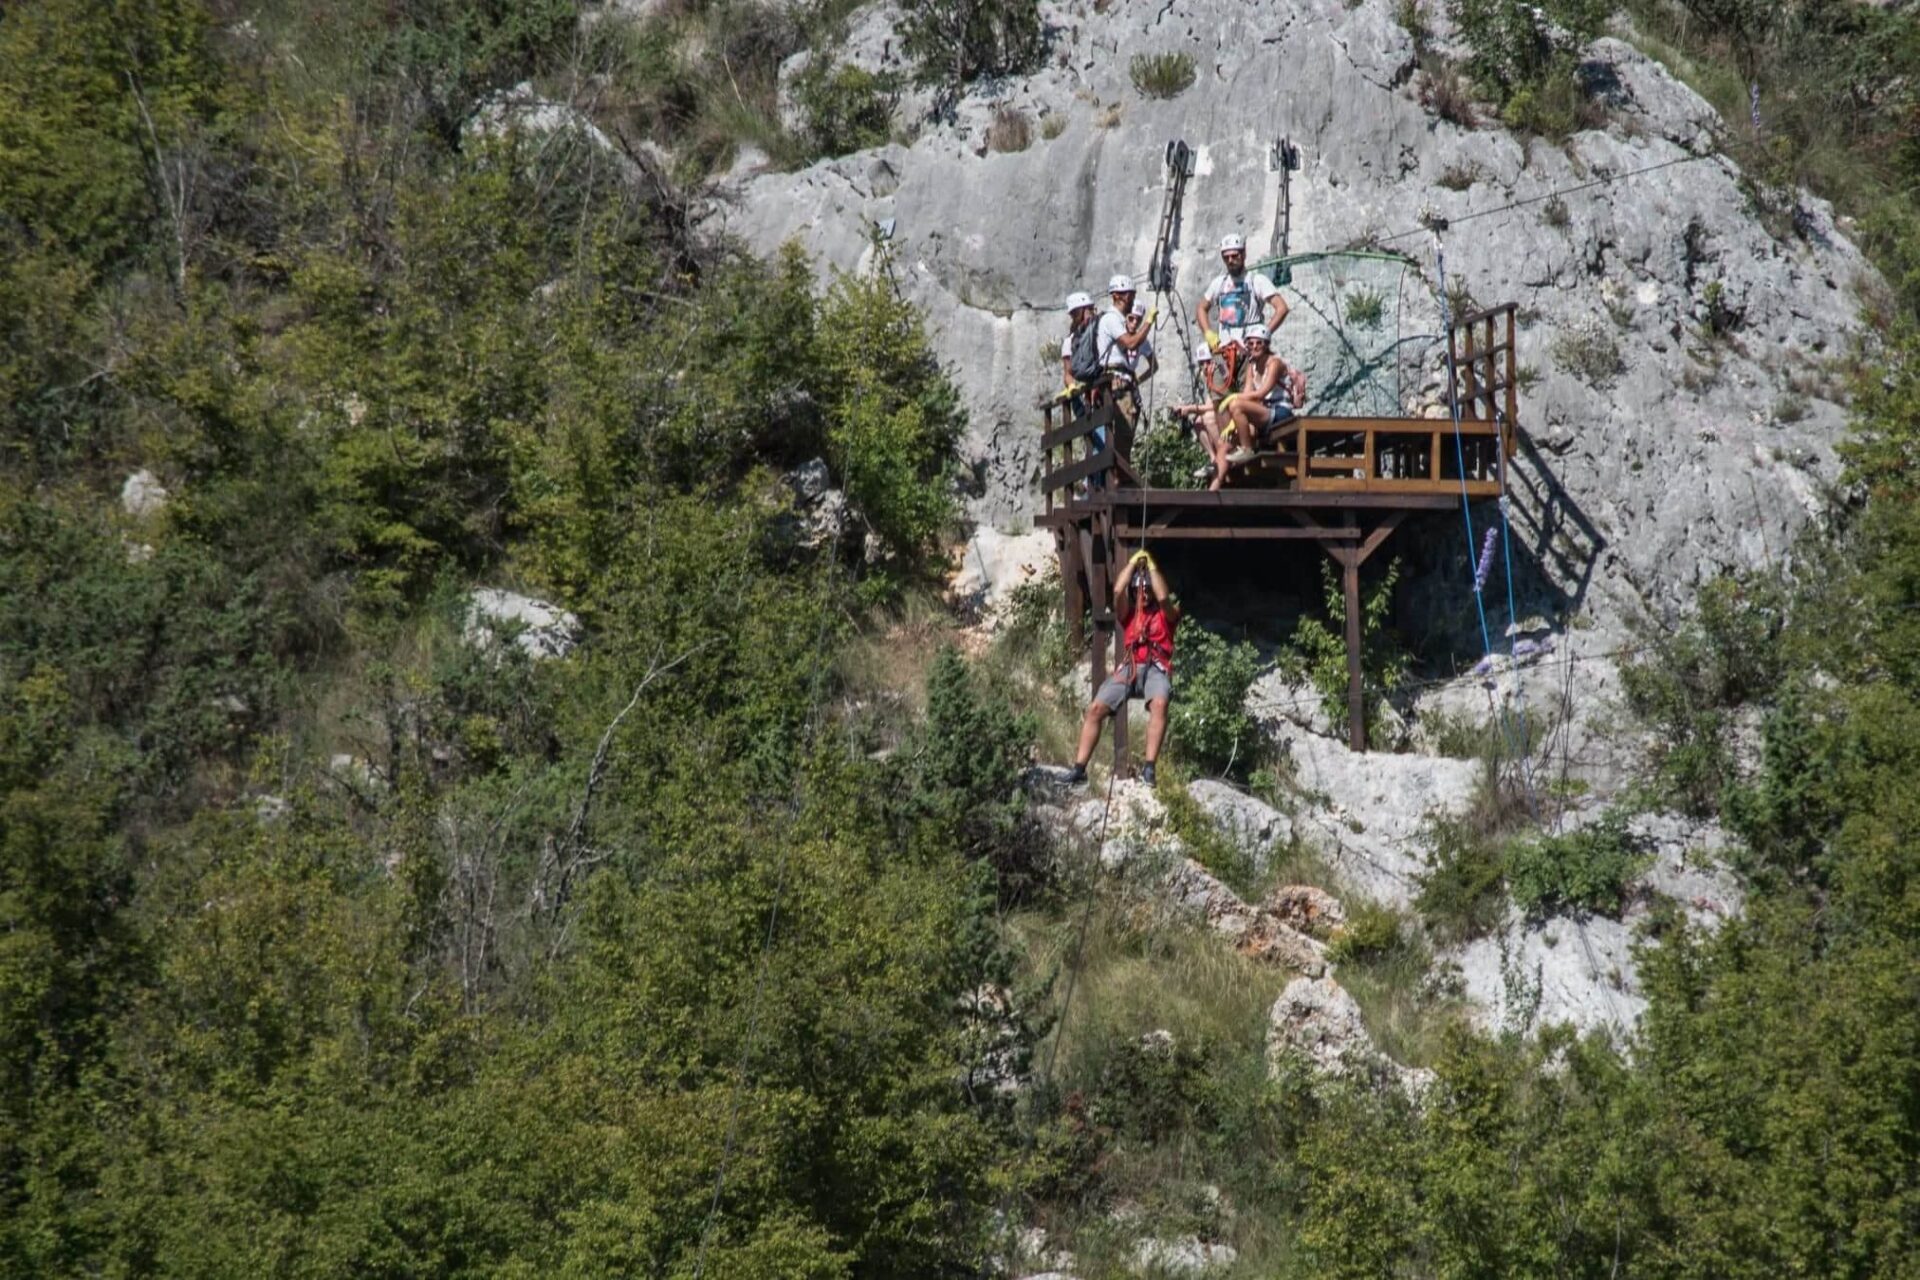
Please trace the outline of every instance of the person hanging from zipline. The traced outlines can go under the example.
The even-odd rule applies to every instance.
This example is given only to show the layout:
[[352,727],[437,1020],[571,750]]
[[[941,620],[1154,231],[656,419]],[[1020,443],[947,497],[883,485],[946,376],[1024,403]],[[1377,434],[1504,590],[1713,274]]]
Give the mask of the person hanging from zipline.
[[1143,550],[1136,552],[1116,580],[1113,595],[1114,614],[1122,626],[1127,658],[1100,686],[1084,715],[1075,762],[1066,780],[1072,785],[1086,781],[1086,767],[1099,743],[1104,724],[1131,696],[1144,698],[1149,714],[1142,778],[1149,786],[1155,785],[1156,762],[1165,733],[1172,691],[1171,672],[1175,633],[1181,616],[1180,608],[1151,554]]

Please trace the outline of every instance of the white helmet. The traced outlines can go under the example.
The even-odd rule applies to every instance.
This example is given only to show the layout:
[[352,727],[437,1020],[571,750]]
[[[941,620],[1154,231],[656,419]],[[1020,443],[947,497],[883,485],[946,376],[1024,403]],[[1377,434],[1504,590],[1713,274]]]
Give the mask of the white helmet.
[[1113,275],[1109,282],[1108,289],[1109,293],[1135,293],[1135,287],[1131,277],[1125,273]]
[[1066,308],[1069,313],[1085,308],[1092,307],[1094,303],[1090,295],[1084,291],[1076,291],[1069,294],[1066,300]]
[[1244,252],[1246,246],[1244,237],[1236,233],[1231,233],[1223,237],[1220,246],[1220,253],[1236,251]]
[[1208,344],[1203,341],[1196,344],[1193,355],[1193,361],[1196,366],[1208,364],[1213,358],[1213,353]]
[[1137,297],[1130,310],[1129,315],[1136,317],[1145,317],[1147,310],[1147,306],[1145,300]]
[[1264,342],[1270,342],[1270,332],[1266,325],[1260,323],[1256,323],[1247,327],[1243,332],[1243,340],[1248,341],[1258,340]]

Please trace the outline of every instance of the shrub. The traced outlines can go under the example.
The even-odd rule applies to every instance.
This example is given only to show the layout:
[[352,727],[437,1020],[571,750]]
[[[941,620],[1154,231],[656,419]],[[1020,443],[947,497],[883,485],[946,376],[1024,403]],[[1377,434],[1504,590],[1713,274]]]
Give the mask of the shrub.
[[916,63],[919,80],[954,95],[979,76],[1016,73],[1033,68],[1045,50],[1044,33],[1037,0],[923,0],[907,6],[902,23],[903,50]]
[[898,77],[846,64],[834,64],[823,58],[814,58],[794,81],[793,94],[802,118],[803,141],[810,155],[833,156],[883,144],[888,138],[899,89]]
[[1404,945],[1400,912],[1371,902],[1350,910],[1346,924],[1335,933],[1328,946],[1327,957],[1334,965],[1375,960],[1391,955]]
[[[1344,632],[1345,602],[1340,576],[1329,563],[1321,565],[1327,620],[1303,614],[1280,657],[1281,669],[1291,680],[1308,682],[1319,694],[1325,713],[1335,725],[1345,728],[1348,718],[1348,671]],[[1375,725],[1385,695],[1399,688],[1406,678],[1410,660],[1388,624],[1401,565],[1396,558],[1371,586],[1362,585],[1362,639],[1363,713],[1369,730]]]
[[1033,873],[1017,781],[1028,761],[1037,726],[1031,716],[1018,714],[983,687],[954,648],[945,645],[936,656],[926,681],[927,718],[920,742],[912,757],[906,806],[940,839],[957,841],[970,856],[986,858],[995,865],[1003,897],[1019,898],[1032,888]]
[[1068,116],[1062,112],[1047,112],[1042,115],[1040,121],[1041,135],[1043,139],[1052,140],[1064,132],[1069,122]]
[[1557,334],[1551,345],[1552,355],[1560,367],[1597,389],[1609,388],[1624,368],[1624,362],[1617,342],[1611,334],[1597,326],[1588,325]]
[[1627,708],[1654,730],[1651,761],[1655,780],[1663,795],[1694,813],[1713,813],[1734,773],[1728,740],[1731,709],[1770,692],[1778,681],[1784,665],[1778,642],[1785,616],[1785,592],[1777,580],[1725,577],[1710,582],[1700,592],[1695,613],[1674,629],[1656,634],[1641,655],[1626,662],[1620,670]]
[[1130,61],[1129,72],[1133,85],[1143,96],[1159,99],[1169,99],[1179,95],[1192,86],[1196,78],[1195,65],[1190,55],[1182,52],[1136,55]]
[[1154,488],[1195,488],[1200,483],[1193,478],[1195,471],[1206,466],[1210,460],[1205,449],[1193,431],[1176,418],[1170,415],[1142,431],[1135,440],[1133,460],[1145,483]]
[[1362,286],[1345,295],[1344,304],[1344,313],[1349,324],[1367,328],[1378,328],[1384,319],[1385,294],[1378,289]]
[[1010,105],[1001,105],[996,111],[986,134],[986,145],[991,152],[1022,152],[1031,145],[1031,124],[1026,113]]
[[1184,756],[1206,771],[1222,774],[1242,774],[1255,763],[1260,741],[1258,725],[1246,707],[1247,693],[1261,666],[1257,651],[1248,643],[1233,643],[1197,624],[1188,623],[1179,629],[1176,662],[1177,681],[1169,718],[1172,738]]
[[1522,0],[1448,0],[1448,12],[1469,53],[1464,66],[1477,87],[1501,105],[1503,118],[1509,126],[1558,138],[1589,122],[1591,109],[1577,78],[1577,51],[1599,31],[1611,8],[1604,0],[1549,0],[1541,7]]
[[1444,941],[1462,941],[1482,936],[1498,927],[1505,914],[1506,854],[1498,833],[1485,830],[1465,816],[1441,815],[1430,820],[1422,836],[1427,843],[1426,870],[1421,877],[1414,905],[1437,937]]
[[1014,588],[1004,609],[999,638],[1004,648],[1019,655],[1043,676],[1056,676],[1075,663],[1078,657],[1069,647],[1067,628],[1062,609],[1062,589],[1057,570],[1050,568],[1048,572],[1023,582]]
[[1564,228],[1570,224],[1570,211],[1565,201],[1556,195],[1547,201],[1542,207],[1540,219],[1543,224],[1555,228]]
[[1421,56],[1419,90],[1421,103],[1441,118],[1464,128],[1474,128],[1478,122],[1472,99],[1471,89],[1455,63],[1437,54],[1429,53]]
[[1445,189],[1455,191],[1466,191],[1483,178],[1483,170],[1477,162],[1452,162],[1441,173],[1436,180],[1437,185]]
[[1514,901],[1531,915],[1538,916],[1564,911],[1617,915],[1623,906],[1628,882],[1645,864],[1644,856],[1627,829],[1624,813],[1611,809],[1595,824],[1571,833],[1516,842],[1507,853],[1506,879]]

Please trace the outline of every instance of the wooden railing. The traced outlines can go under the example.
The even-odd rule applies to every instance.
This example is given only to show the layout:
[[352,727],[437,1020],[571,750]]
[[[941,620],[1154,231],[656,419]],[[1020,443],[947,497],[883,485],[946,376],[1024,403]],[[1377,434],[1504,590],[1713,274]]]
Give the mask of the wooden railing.
[[1075,402],[1054,399],[1043,406],[1045,417],[1042,440],[1042,485],[1047,516],[1072,502],[1076,492],[1087,486],[1096,489],[1120,479],[1137,486],[1137,478],[1127,460],[1132,440],[1122,438],[1128,425],[1117,409],[1110,388],[1103,382],[1093,385]]
[[[1515,451],[1518,413],[1515,303],[1463,316],[1451,325],[1446,337],[1460,417],[1457,427],[1450,414],[1437,418],[1307,417],[1295,420],[1282,429],[1274,450],[1233,471],[1229,487],[1260,486],[1332,493],[1466,494],[1477,499],[1503,493],[1505,464]],[[1103,383],[1089,389],[1078,413],[1064,400],[1047,403],[1042,443],[1042,483],[1046,518],[1066,511],[1080,499],[1111,487],[1137,488],[1140,482],[1130,462],[1130,426],[1116,408],[1110,390]]]
[[1456,319],[1448,332],[1449,355],[1456,373],[1456,391],[1462,419],[1504,423],[1507,429],[1506,448],[1510,455],[1513,445],[1511,432],[1518,420],[1516,344],[1516,322],[1517,304],[1509,303]]

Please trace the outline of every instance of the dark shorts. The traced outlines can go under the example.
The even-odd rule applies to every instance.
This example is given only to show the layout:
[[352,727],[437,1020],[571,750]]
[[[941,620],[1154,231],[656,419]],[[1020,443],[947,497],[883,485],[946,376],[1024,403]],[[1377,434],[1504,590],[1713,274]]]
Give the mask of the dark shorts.
[[1171,699],[1171,683],[1169,674],[1160,666],[1149,664],[1131,664],[1132,679],[1128,679],[1129,667],[1121,668],[1107,678],[1095,694],[1095,700],[1116,713],[1129,697],[1143,698],[1149,701]]

